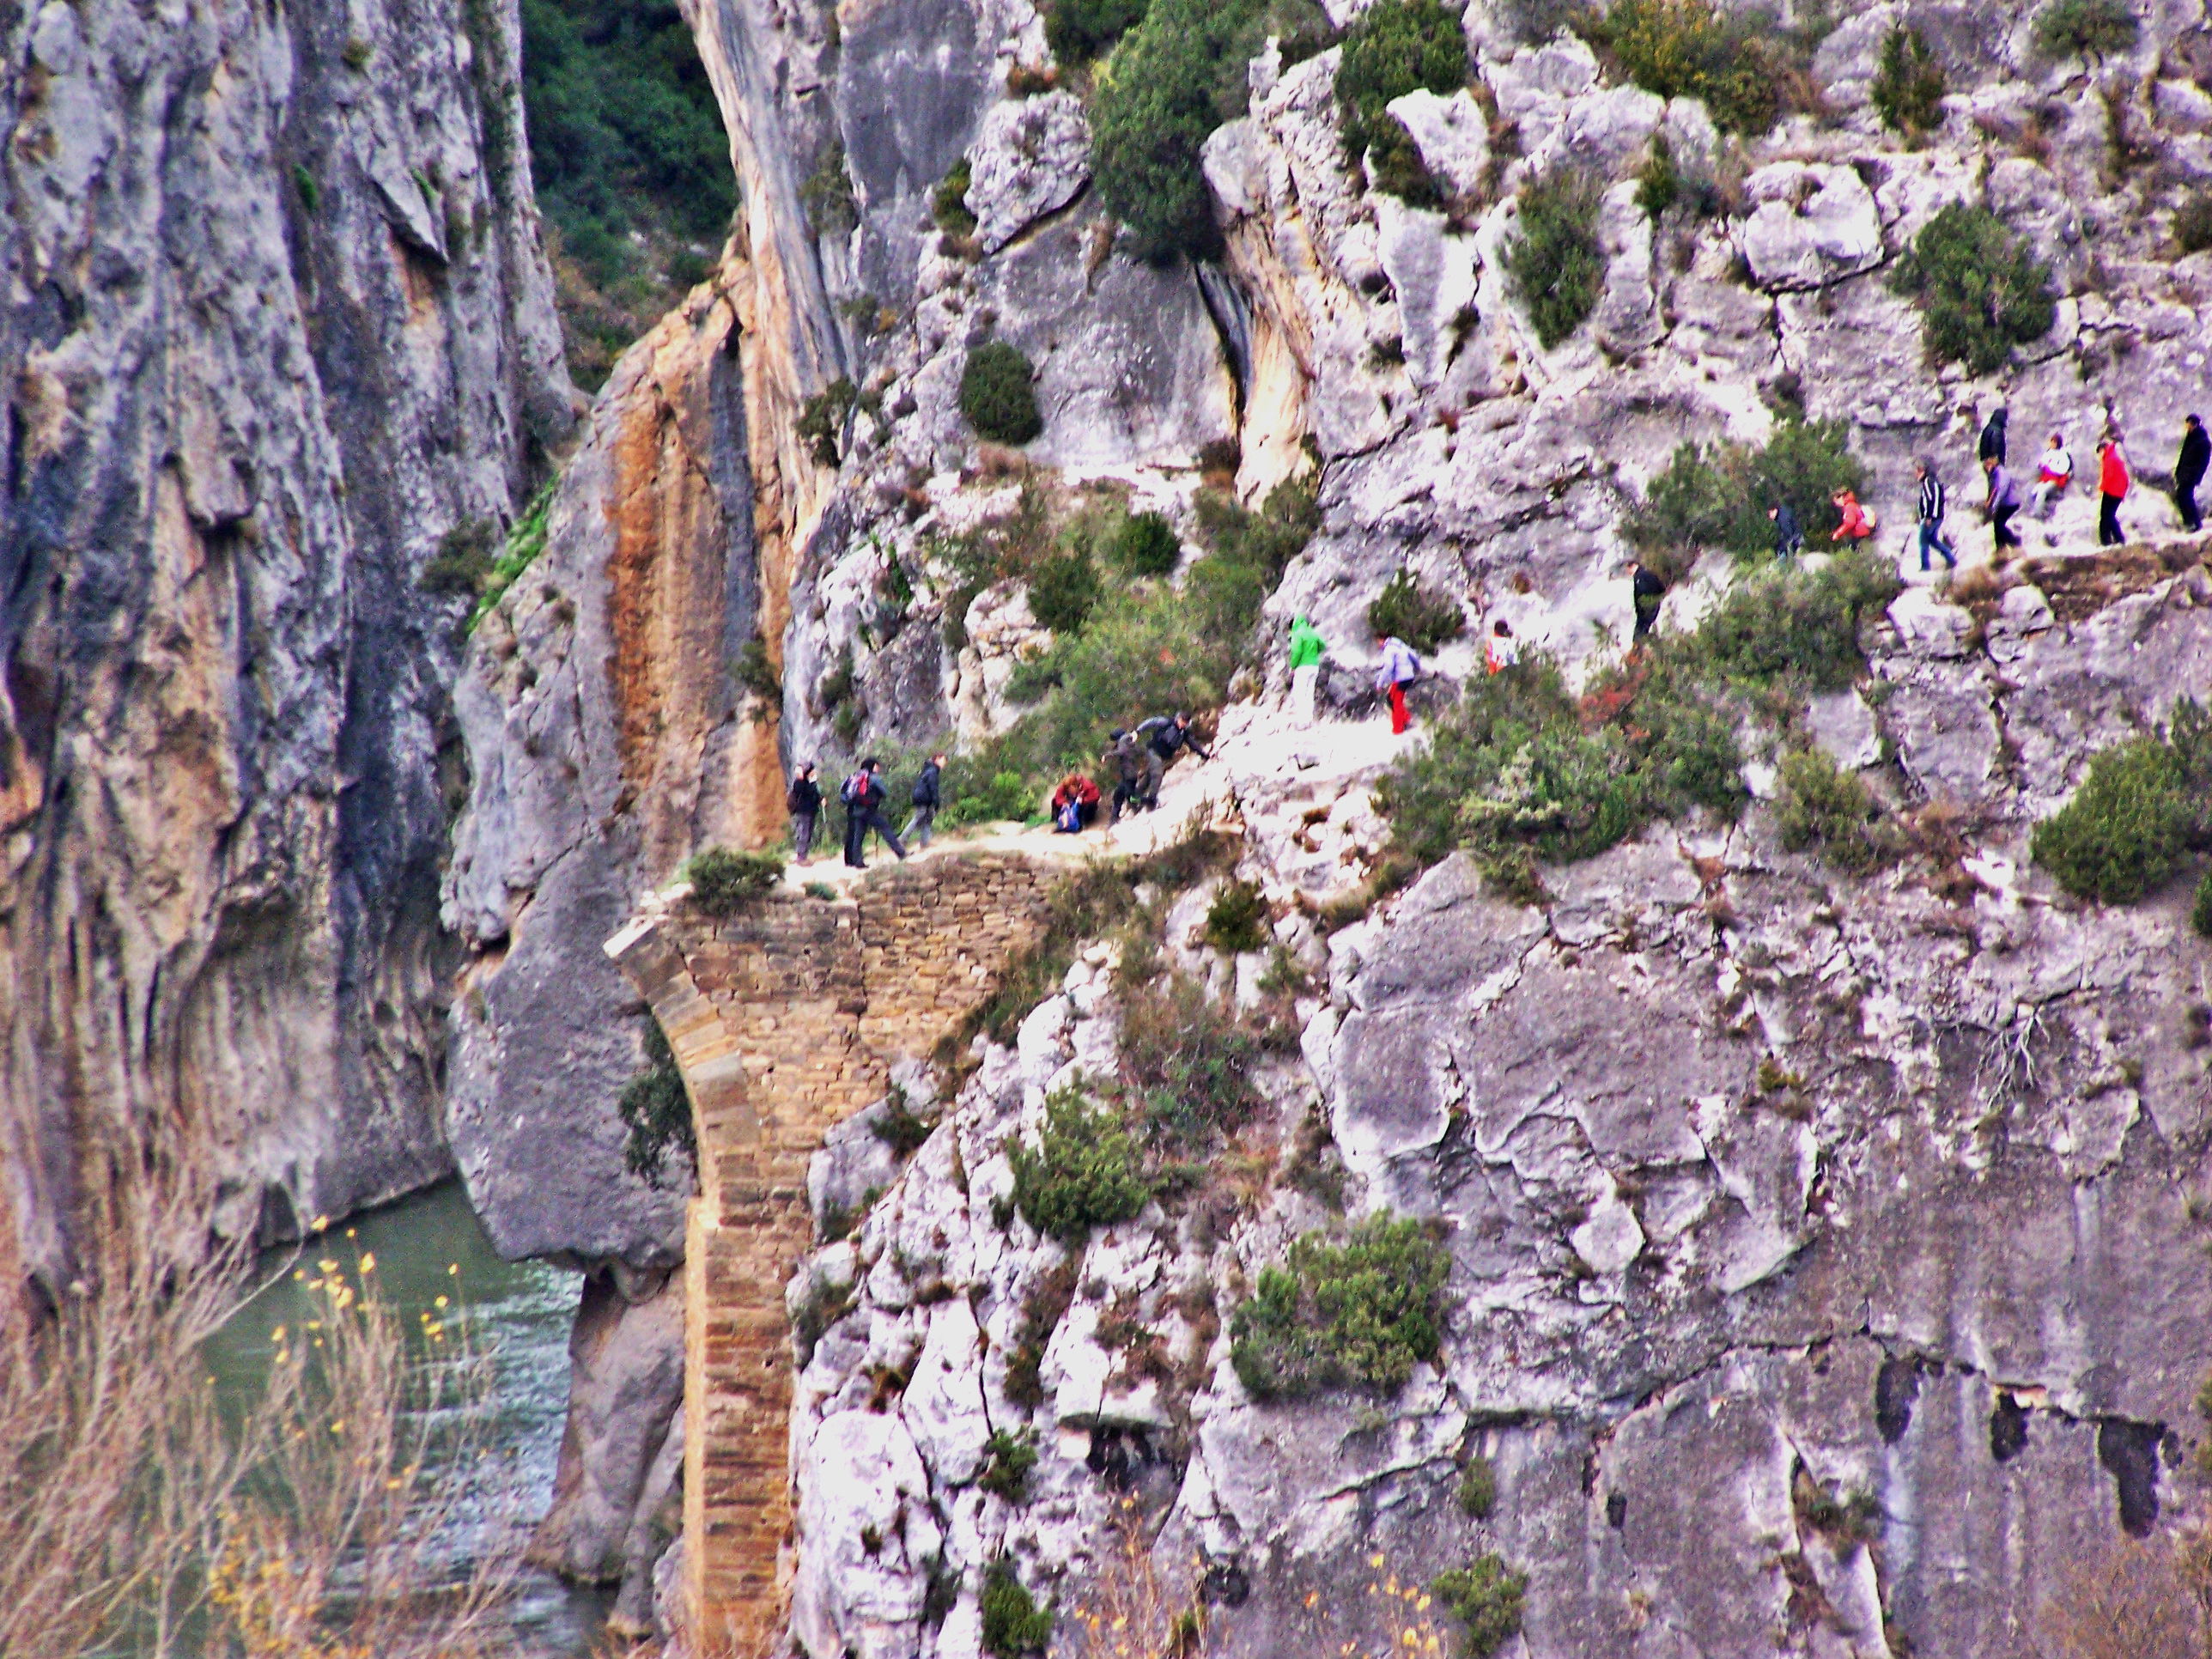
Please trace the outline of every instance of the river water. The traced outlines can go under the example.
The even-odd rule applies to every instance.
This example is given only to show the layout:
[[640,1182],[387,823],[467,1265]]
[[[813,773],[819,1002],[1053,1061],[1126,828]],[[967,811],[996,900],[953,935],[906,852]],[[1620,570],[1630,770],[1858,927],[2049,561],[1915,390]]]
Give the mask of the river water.
[[[404,1332],[437,1324],[490,1358],[494,1377],[478,1440],[501,1465],[499,1488],[519,1495],[523,1522],[542,1516],[550,1498],[566,1413],[568,1382],[568,1342],[579,1296],[580,1276],[539,1262],[504,1262],[495,1253],[457,1182],[450,1182],[341,1224],[305,1244],[295,1263],[236,1316],[209,1345],[208,1359],[220,1388],[255,1389],[267,1375],[280,1330],[295,1333],[318,1312],[307,1285],[322,1260],[332,1260],[356,1284],[362,1258],[374,1256],[373,1280]],[[526,1659],[580,1659],[597,1651],[612,1592],[576,1589],[539,1569],[525,1569],[515,1606],[516,1634]],[[486,1513],[473,1531],[456,1539],[453,1566],[462,1569],[510,1519]],[[270,1254],[265,1269],[275,1273],[293,1255],[289,1250]]]

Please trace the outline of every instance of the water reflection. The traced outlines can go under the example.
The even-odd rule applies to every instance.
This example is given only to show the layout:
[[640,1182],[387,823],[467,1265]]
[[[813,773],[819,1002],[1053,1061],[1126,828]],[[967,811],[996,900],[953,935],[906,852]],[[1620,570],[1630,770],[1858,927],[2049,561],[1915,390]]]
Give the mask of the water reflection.
[[[208,1358],[219,1388],[243,1391],[259,1388],[280,1346],[300,1340],[319,1310],[307,1286],[333,1261],[349,1283],[370,1279],[404,1327],[421,1334],[434,1351],[463,1343],[490,1358],[495,1379],[479,1442],[501,1467],[477,1486],[483,1492],[519,1491],[523,1519],[542,1516],[550,1498],[566,1411],[568,1376],[568,1341],[578,1300],[579,1275],[541,1263],[509,1263],[499,1259],[456,1181],[342,1224],[306,1245],[292,1265],[210,1342]],[[596,1650],[612,1594],[568,1587],[550,1573],[527,1569],[516,1605],[515,1626],[528,1659],[578,1659]],[[505,1524],[499,1502],[471,1505],[474,1530],[457,1540],[453,1567],[464,1571],[493,1527]],[[276,1272],[293,1253],[279,1251],[266,1258],[265,1271]]]

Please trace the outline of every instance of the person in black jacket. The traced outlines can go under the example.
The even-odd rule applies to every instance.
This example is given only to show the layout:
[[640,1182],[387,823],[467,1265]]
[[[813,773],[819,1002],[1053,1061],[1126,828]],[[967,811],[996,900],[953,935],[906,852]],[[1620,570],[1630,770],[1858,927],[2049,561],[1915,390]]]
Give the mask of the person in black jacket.
[[1103,756],[1104,773],[1114,780],[1109,825],[1116,823],[1124,812],[1141,805],[1141,781],[1146,768],[1134,732],[1117,727],[1109,732],[1109,743]]
[[1134,734],[1146,743],[1144,781],[1140,804],[1148,810],[1158,805],[1158,794],[1166,768],[1184,746],[1204,758],[1211,759],[1210,752],[1201,746],[1191,727],[1191,715],[1180,711],[1172,717],[1157,716],[1139,724]]
[[941,803],[941,773],[947,758],[944,752],[933,754],[921,769],[911,793],[912,815],[902,833],[902,839],[915,842],[920,848],[927,848],[932,840],[933,820]]
[[817,766],[811,762],[799,766],[787,794],[787,808],[793,830],[795,863],[803,864],[809,862],[821,805],[821,790],[816,780]]
[[2175,466],[2174,498],[2185,528],[2192,534],[2202,531],[2203,518],[2195,497],[2212,460],[2212,437],[2209,437],[2199,415],[2191,412],[2185,418],[2185,431]]
[[1768,516],[1774,527],[1775,551],[1778,562],[1788,563],[1805,550],[1806,541],[1799,520],[1793,508],[1787,501],[1778,501],[1769,507]]
[[1632,581],[1634,627],[1632,645],[1643,641],[1650,632],[1662,605],[1667,589],[1666,582],[1639,561],[1631,560],[1628,568]]
[[1978,445],[1978,462],[1985,462],[1993,460],[2002,466],[2008,463],[2008,407],[2000,403],[1992,412],[1981,431]]
[[901,860],[906,859],[905,848],[880,810],[887,796],[880,777],[881,762],[872,756],[863,762],[860,770],[848,779],[841,790],[841,799],[847,808],[844,854],[847,866],[855,868],[866,868],[864,851],[866,838],[871,829],[879,835]]

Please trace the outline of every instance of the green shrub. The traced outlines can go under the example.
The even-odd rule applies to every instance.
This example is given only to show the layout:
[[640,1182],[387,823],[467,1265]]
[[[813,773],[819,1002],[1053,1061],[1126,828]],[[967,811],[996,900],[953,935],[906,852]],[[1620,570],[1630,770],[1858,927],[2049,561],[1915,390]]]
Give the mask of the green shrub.
[[727,917],[775,889],[783,878],[784,861],[771,854],[713,847],[692,855],[683,873],[692,887],[692,903],[705,915],[718,918]]
[[1638,204],[1655,222],[1676,202],[1682,191],[1682,179],[1669,143],[1663,133],[1654,134],[1644,161],[1638,173]]
[[1539,658],[1528,659],[1517,672],[1469,679],[1456,706],[1437,721],[1433,742],[1408,756],[1389,778],[1382,799],[1400,852],[1419,865],[1432,862],[1456,847],[1466,847],[1496,888],[1529,902],[1541,896],[1532,860],[1576,860],[1603,852],[1657,818],[1676,817],[1698,805],[1733,817],[1744,799],[1735,726],[1671,651],[1653,651],[1597,683],[1581,703],[1568,695],[1555,666]]
[[2212,872],[2208,872],[2197,888],[2191,913],[2191,926],[2199,935],[2212,939]]
[[1042,1359],[1051,1339],[1073,1300],[1078,1285],[1076,1262],[1065,1259],[1053,1265],[1034,1282],[1023,1298],[1021,1320],[1006,1359],[1003,1390],[1010,1403],[1033,1412],[1043,1403],[1040,1376]]
[[1256,884],[1233,879],[1223,885],[1207,910],[1205,924],[1205,937],[1215,949],[1233,955],[1260,950],[1267,943],[1272,918],[1267,903]]
[[1789,678],[1814,691],[1838,690],[1850,684],[1865,664],[1859,637],[1865,622],[1886,611],[1902,587],[1889,561],[1857,547],[1836,554],[1816,573],[1781,567],[1744,574],[1679,648],[1688,669],[1714,679],[1757,686]]
[[1202,538],[1216,556],[1254,568],[1261,573],[1269,591],[1320,526],[1321,516],[1311,483],[1301,477],[1281,481],[1271,489],[1257,514],[1244,508],[1225,492],[1203,489],[1194,497],[1194,503]]
[[417,580],[417,586],[424,592],[447,595],[478,593],[491,573],[496,526],[488,519],[470,516],[450,527],[440,539],[434,554],[425,564]]
[[671,1047],[657,1019],[648,1015],[641,1040],[645,1068],[631,1079],[618,1098],[618,1115],[625,1128],[624,1161],[627,1168],[657,1188],[664,1185],[663,1172],[672,1156],[682,1159],[685,1172],[696,1168],[696,1149],[690,1100]]
[[2172,222],[2174,237],[2184,254],[2193,254],[2212,246],[2212,190],[2201,186],[2191,191],[2175,211]]
[[556,481],[549,480],[530,503],[508,533],[502,551],[480,584],[481,596],[463,631],[471,633],[516,580],[542,553],[548,541],[550,509]]
[[1488,1659],[1520,1632],[1528,1581],[1525,1575],[1510,1570],[1496,1553],[1485,1553],[1467,1569],[1446,1571],[1431,1582],[1432,1593],[1465,1625],[1468,1659]]
[[1112,557],[1123,570],[1133,576],[1164,576],[1172,573],[1182,558],[1181,544],[1168,520],[1155,513],[1144,513],[1123,518],[1109,538]]
[[1291,1243],[1285,1267],[1262,1269],[1255,1294],[1237,1307],[1232,1320],[1232,1362],[1246,1389],[1257,1399],[1295,1398],[1332,1388],[1352,1388],[1382,1395],[1395,1394],[1408,1379],[1416,1364],[1438,1359],[1443,1325],[1442,1295],[1449,1268],[1449,1257],[1421,1220],[1379,1214],[1358,1224],[1342,1244],[1310,1232]]
[[1475,1519],[1487,1519],[1495,1507],[1497,1487],[1495,1471],[1489,1459],[1479,1453],[1473,1453],[1466,1460],[1457,1490],[1459,1505],[1464,1513]]
[[1009,343],[993,341],[971,350],[963,374],[958,400],[963,415],[979,434],[988,441],[1012,445],[1026,444],[1042,434],[1042,422],[1033,390],[1034,368],[1026,356]]
[[970,160],[963,155],[953,165],[932,194],[933,219],[940,230],[957,238],[970,235],[976,230],[978,222],[965,200],[973,179]]
[[1786,419],[1778,423],[1767,445],[1755,451],[1742,445],[1683,443],[1649,488],[1644,502],[1629,514],[1621,526],[1627,539],[1649,555],[1675,555],[1686,564],[1707,548],[1722,547],[1744,557],[1771,554],[1774,538],[1767,511],[1778,501],[1790,503],[1810,538],[1826,541],[1837,523],[1831,497],[1840,488],[1856,491],[1863,485],[1864,466],[1849,447],[1849,428],[1844,421],[1815,422]]
[[1054,1619],[1050,1610],[1039,1608],[1018,1578],[1010,1562],[1001,1558],[988,1568],[981,1596],[981,1644],[996,1659],[1020,1659],[1020,1656],[1043,1652],[1051,1638]]
[[1389,102],[1419,88],[1446,94],[1468,83],[1467,47],[1460,16],[1435,0],[1379,0],[1358,18],[1346,37],[1335,86],[1346,163],[1357,167],[1374,151],[1372,175],[1375,185],[1420,205],[1432,204],[1439,194],[1407,131],[1387,112]]
[[1056,634],[1072,634],[1080,631],[1097,602],[1099,591],[1098,577],[1087,554],[1079,551],[1048,556],[1038,563],[1030,576],[1028,594],[1030,611],[1037,623]]
[[1261,1102],[1251,1076],[1261,1051],[1255,1034],[1218,1006],[1199,981],[1177,974],[1162,981],[1126,986],[1120,1046],[1123,1077],[1143,1102],[1148,1130],[1166,1142],[1184,1150],[1200,1151],[1219,1134],[1235,1131],[1249,1120]]
[[1505,264],[1517,297],[1528,310],[1540,343],[1548,350],[1571,337],[1593,312],[1601,292],[1606,265],[1596,231],[1601,194],[1597,180],[1578,171],[1564,168],[1530,183],[1520,192],[1519,232],[1506,253]]
[[801,185],[798,194],[809,223],[817,237],[836,240],[848,236],[860,222],[857,195],[848,168],[845,148],[842,137],[832,137],[813,172]]
[[1458,601],[1421,586],[1406,568],[1400,568],[1367,610],[1369,629],[1376,635],[1399,638],[1422,655],[1431,653],[1446,641],[1459,637],[1465,630],[1465,617]]
[[1857,777],[1843,770],[1825,749],[1815,746],[1794,750],[1780,763],[1777,813],[1782,843],[1790,850],[1816,850],[1831,866],[1847,873],[1865,874],[1884,861],[1887,848],[1874,830],[1879,808],[1871,793]]
[[1870,86],[1871,100],[1886,125],[1917,143],[1942,123],[1942,100],[1947,91],[1946,75],[1918,28],[1901,24],[1893,27],[1884,40],[1876,74]]
[[2124,0],[2052,0],[2037,16],[2033,33],[2038,52],[2051,60],[2124,52],[2134,45],[2140,33],[2139,19]]
[[1051,0],[1046,10],[1046,37],[1055,58],[1064,65],[1075,68],[1105,54],[1123,35],[1144,20],[1149,0]]
[[1017,1435],[1004,1428],[995,1429],[988,1439],[985,1449],[986,1464],[975,1484],[1012,1504],[1019,1504],[1026,1497],[1030,1476],[1039,1460],[1035,1435],[1028,1431]]
[[1074,1089],[1063,1089],[1047,1099],[1045,1121],[1036,1152],[1015,1142],[1008,1149],[1015,1178],[1014,1200],[1024,1219],[1040,1234],[1079,1244],[1094,1226],[1109,1225],[1136,1215],[1152,1196],[1137,1146],[1117,1113],[1107,1107],[1090,1107]]
[[934,1131],[936,1123],[913,1112],[903,1089],[895,1085],[883,1109],[870,1122],[871,1133],[901,1160],[908,1158],[919,1149]]
[[860,399],[858,391],[849,378],[842,376],[805,401],[794,430],[818,465],[835,470],[840,465],[840,444],[845,421]]
[[2159,886],[2172,874],[2188,847],[2198,816],[2185,791],[2189,774],[2175,748],[2157,737],[2143,736],[2107,749],[2093,760],[2087,778],[2064,807],[2035,828],[2032,841],[2033,855],[2069,894],[2104,903],[2130,903]]
[[771,658],[766,639],[757,631],[741,648],[733,670],[739,687],[754,702],[753,719],[761,724],[781,714],[784,698],[781,672]]
[[2031,247],[1988,210],[1954,203],[1943,207],[1919,232],[1908,254],[1899,261],[1891,280],[1893,289],[1915,300],[1923,313],[1923,343],[1930,360],[1958,362],[1977,374],[1993,374],[2009,362],[2016,347],[2039,340],[2049,331],[2056,318],[2056,295],[2050,268],[2036,258]]
[[1781,111],[1779,91],[1784,66],[1765,31],[1771,27],[1755,15],[1727,15],[1706,0],[1614,0],[1601,19],[1583,25],[1596,43],[1609,50],[1630,80],[1661,96],[1703,99],[1716,125],[1724,131],[1753,137],[1771,129]]

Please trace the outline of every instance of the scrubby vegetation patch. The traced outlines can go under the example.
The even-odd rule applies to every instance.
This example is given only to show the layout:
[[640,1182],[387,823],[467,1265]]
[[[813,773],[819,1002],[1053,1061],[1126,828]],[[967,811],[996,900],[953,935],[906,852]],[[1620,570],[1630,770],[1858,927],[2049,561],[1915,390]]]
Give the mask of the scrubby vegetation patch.
[[1379,1395],[1394,1395],[1410,1377],[1416,1364],[1437,1359],[1443,1329],[1442,1297],[1449,1257],[1423,1221],[1381,1214],[1362,1222],[1340,1243],[1320,1233],[1308,1233],[1291,1243],[1285,1266],[1263,1269],[1255,1295],[1237,1307],[1232,1320],[1232,1362],[1245,1387],[1258,1400],[1297,1398],[1328,1389],[1349,1388]]

